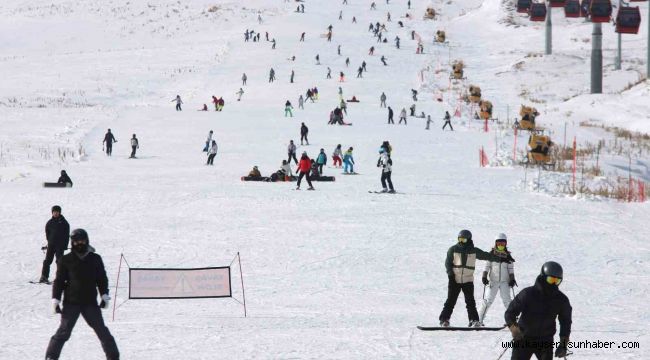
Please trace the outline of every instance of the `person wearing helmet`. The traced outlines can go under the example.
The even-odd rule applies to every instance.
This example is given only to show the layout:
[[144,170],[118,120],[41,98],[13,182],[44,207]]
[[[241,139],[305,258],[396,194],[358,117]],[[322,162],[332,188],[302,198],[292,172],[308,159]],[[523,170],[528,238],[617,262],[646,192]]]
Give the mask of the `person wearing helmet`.
[[[72,251],[61,258],[57,263],[57,270],[52,289],[52,302],[55,314],[61,314],[60,326],[50,340],[46,353],[46,359],[57,360],[65,343],[70,337],[80,314],[97,335],[108,360],[119,360],[119,352],[115,340],[104,323],[100,308],[107,309],[110,301],[107,276],[102,259],[89,244],[89,238],[87,232],[83,229],[74,229],[70,235],[72,246]],[[98,289],[101,296],[101,303],[97,304]]]
[[[512,300],[510,293],[510,289],[516,285],[514,273],[514,265],[510,263],[488,261],[483,272],[482,281],[485,286],[489,285],[490,291],[487,301],[484,298],[479,314],[479,320],[482,325],[487,312],[496,297],[497,293],[500,293],[505,309]],[[491,253],[501,258],[512,259],[511,254],[507,247],[507,235],[500,232],[495,239],[495,245]]]
[[54,205],[51,209],[52,218],[46,223],[45,229],[45,233],[47,241],[46,251],[46,255],[42,265],[41,276],[39,282],[42,283],[49,283],[49,279],[50,267],[54,259],[58,262],[61,257],[68,246],[70,230],[69,224],[65,218],[61,213],[61,207],[58,205]]
[[300,190],[301,181],[304,176],[309,186],[307,190],[314,190],[311,181],[310,174],[309,174],[312,166],[311,161],[306,152],[303,152],[296,171],[298,173],[297,186],[296,190]]
[[[377,163],[377,167],[382,168],[382,172],[380,181],[382,185],[382,193],[395,193],[391,178],[392,172],[392,166],[393,162],[387,150],[382,146],[379,150],[380,156]],[[386,187],[388,183],[388,188]]]
[[464,295],[470,327],[479,327],[480,323],[475,301],[474,296],[474,275],[475,263],[477,259],[498,262],[508,262],[510,260],[499,257],[475,247],[472,240],[472,233],[468,230],[462,230],[458,235],[456,244],[449,248],[446,258],[445,266],[449,281],[448,284],[448,295],[439,318],[441,326],[449,326],[449,321],[461,290]]
[[551,359],[553,355],[553,338],[556,332],[556,317],[560,322],[560,342],[555,352],[555,357],[566,357],[572,321],[572,309],[568,297],[558,289],[563,279],[563,270],[560,264],[551,260],[543,264],[542,268],[533,286],[527,287],[517,294],[505,312],[505,321],[513,336],[512,359],[530,359],[533,354],[539,359]]

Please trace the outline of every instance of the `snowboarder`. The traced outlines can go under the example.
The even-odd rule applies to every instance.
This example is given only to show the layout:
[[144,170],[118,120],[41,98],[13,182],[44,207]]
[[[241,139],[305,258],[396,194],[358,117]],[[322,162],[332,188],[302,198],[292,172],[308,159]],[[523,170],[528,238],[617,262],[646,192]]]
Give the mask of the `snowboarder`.
[[339,82],[345,82],[345,74],[342,72],[340,72]]
[[176,108],[175,106],[176,111],[182,111],[181,104],[183,104],[182,99],[181,101],[180,95],[177,95],[176,98],[171,101],[172,102],[176,102]]
[[340,108],[343,113],[347,116],[347,104],[345,100],[343,99],[341,99],[339,108]]
[[203,107],[199,110],[197,111],[208,111],[208,109],[207,104],[203,104]]
[[61,170],[59,179],[58,179],[57,183],[69,184],[70,187],[71,185],[72,187],[73,183],[72,181],[65,170]]
[[486,252],[474,246],[472,239],[472,233],[468,230],[461,230],[458,235],[456,244],[449,248],[446,258],[445,266],[448,277],[448,294],[442,311],[439,317],[441,326],[449,326],[449,321],[459,294],[462,291],[464,295],[469,321],[469,327],[479,327],[480,323],[475,301],[474,296],[474,275],[475,263],[476,259],[500,262],[508,262],[508,260],[499,257]]
[[207,138],[205,146],[203,150],[203,152],[208,152],[209,150],[212,139],[213,134],[213,130],[210,130],[208,135]]
[[215,96],[213,94],[212,99],[212,103],[213,103],[215,107],[215,111],[218,111],[219,110],[218,105],[219,103],[219,99]]
[[287,100],[285,104],[285,116],[286,118],[288,114],[291,117],[293,117],[292,110],[293,108],[289,100]]
[[109,156],[113,155],[112,154],[112,146],[114,142],[116,143],[117,141],[112,133],[110,127],[104,137],[103,144],[105,143],[106,145],[106,154]]
[[400,39],[397,35],[395,39],[395,44],[397,49],[400,49]]
[[369,55],[372,55],[370,56],[374,55],[374,51],[375,49],[373,45],[372,47],[370,47],[369,51]]
[[236,91],[236,95],[238,95],[237,101],[240,101],[242,96],[244,93],[243,89],[241,87],[237,93]]
[[354,165],[355,163],[353,157],[353,147],[350,147],[345,153],[343,159],[344,169],[344,173],[347,174],[353,174],[354,172]]
[[363,78],[362,72],[363,74],[363,68],[361,67],[359,67],[357,71],[357,78]]
[[316,160],[316,162],[318,166],[318,172],[321,176],[323,173],[323,166],[326,165],[327,161],[327,157],[325,153],[324,149],[321,148]]
[[292,69],[290,76],[290,83],[294,83],[295,71]]
[[406,110],[407,109],[403,108],[400,113],[400,119],[398,123],[399,124],[403,123],[401,122],[403,121],[407,126],[406,114]]
[[135,134],[134,133],[130,141],[131,143],[132,151],[130,157],[131,158],[136,158],[136,150],[139,149],[139,142]]
[[327,72],[326,79],[331,79],[331,68],[329,67],[327,67]]
[[55,257],[57,262],[63,255],[68,246],[70,229],[68,222],[61,213],[61,207],[55,204],[51,209],[52,218],[46,223],[45,232],[47,242],[46,255],[42,265],[41,276],[39,280],[40,283],[48,283],[49,279],[50,267]]
[[350,63],[349,57],[346,57],[346,62],[345,60],[346,67],[348,67]]
[[225,101],[223,97],[220,97],[218,100],[217,109],[220,113],[222,111],[225,104]]
[[258,166],[254,166],[252,170],[249,172],[248,177],[251,178],[260,178],[262,177],[261,173],[258,168]]
[[384,92],[383,91],[380,97],[380,107],[386,107],[386,100],[387,98]]
[[[89,245],[88,233],[82,229],[76,229],[71,232],[72,251],[62,257],[57,263],[57,272],[52,288],[52,303],[55,314],[61,314],[61,322],[56,332],[51,338],[46,351],[46,359],[58,359],[65,343],[69,338],[79,316],[82,315],[87,324],[93,329],[100,341],[107,360],[119,360],[119,352],[115,340],[105,325],[100,309],[107,309],[111,299],[109,295],[108,280],[102,259]],[[97,303],[97,289],[101,298],[99,307]]]
[[[383,147],[379,149],[380,156],[379,160],[378,158],[377,167],[382,168],[381,182],[382,186],[382,192],[395,193],[391,178],[392,170],[392,160],[389,154]],[[388,183],[388,189],[386,185],[386,183]]]
[[417,101],[417,97],[418,91],[414,89],[411,89],[412,95],[413,100],[416,101]]
[[340,57],[341,54],[341,47],[340,43],[337,47],[337,52]]
[[362,65],[361,65],[363,72],[367,72],[366,64],[365,59],[363,62],[362,60]]
[[338,144],[333,152],[332,156],[333,162],[333,166],[336,167],[341,167],[342,165],[342,157],[343,157],[342,153],[341,144]]
[[269,74],[269,83],[273,82],[275,79],[275,72],[273,68],[271,68]]
[[300,186],[302,178],[305,177],[307,182],[309,186],[308,190],[314,190],[311,181],[310,175],[309,173],[311,169],[311,161],[308,156],[306,152],[303,152],[299,163],[298,162],[298,167],[297,171],[298,173],[297,186],[296,190],[300,190]]
[[317,54],[315,58],[316,60],[316,64],[319,65],[320,65],[319,55]]
[[290,163],[292,159],[293,159],[296,164],[298,164],[298,161],[296,157],[296,146],[292,140],[291,139],[287,149],[288,153],[288,157],[287,162]]
[[304,109],[304,99],[302,93],[299,97],[298,101],[299,107],[299,109]]
[[208,157],[206,165],[213,165],[214,157],[215,159],[218,149],[218,148],[217,144],[215,140],[212,140],[210,149],[209,149],[208,153]]
[[380,59],[384,66],[388,66],[387,65],[385,56],[382,55]]
[[560,342],[555,351],[555,357],[566,358],[572,320],[572,308],[566,295],[559,290],[563,277],[563,268],[556,262],[550,261],[543,264],[540,274],[536,279],[535,284],[524,289],[515,296],[505,313],[505,321],[513,336],[512,353],[511,359],[518,360],[529,360],[533,354],[539,359],[551,359],[553,355],[553,338],[556,331],[555,321],[557,317],[560,324]]
[[[500,293],[504,306],[507,310],[509,304],[512,300],[510,293],[512,287],[516,285],[514,270],[514,265],[511,264],[487,261],[482,277],[482,282],[484,286],[489,286],[490,292],[487,300],[483,300],[481,308],[479,311],[479,321],[483,324],[487,311],[492,304],[496,297],[497,293]],[[511,254],[507,248],[507,236],[503,233],[499,233],[495,239],[495,245],[491,252],[494,255],[512,260]]]
[[394,113],[392,108],[390,107],[388,107],[388,124],[394,124],[394,120],[393,119]]
[[247,81],[247,76],[244,72],[241,79],[242,81],[242,86],[245,86]]
[[430,128],[430,124],[434,122],[431,120],[431,116],[429,115],[427,115],[426,128],[424,129],[429,130]]
[[304,42],[305,40],[305,32],[302,32],[299,42]]
[[301,140],[301,145],[303,145],[303,139],[306,143],[306,145],[309,145],[308,138],[307,139],[309,129],[308,128],[305,124],[306,123],[302,122],[300,130]]
[[410,113],[410,115],[408,116],[415,117],[416,107],[416,105],[414,104],[412,104],[409,109]]
[[275,49],[276,47],[276,41],[274,37],[271,42],[272,42],[272,49]]
[[450,128],[452,132],[453,130],[453,128],[451,124],[451,117],[448,111],[445,112],[445,116],[444,118],[445,122],[442,128],[443,131],[448,124]]

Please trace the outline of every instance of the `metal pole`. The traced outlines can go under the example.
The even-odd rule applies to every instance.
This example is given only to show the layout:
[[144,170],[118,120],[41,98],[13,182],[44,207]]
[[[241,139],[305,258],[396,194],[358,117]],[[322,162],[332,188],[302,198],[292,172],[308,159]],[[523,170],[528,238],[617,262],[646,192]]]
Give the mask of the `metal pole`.
[[551,55],[552,53],[552,8],[550,5],[550,1],[546,4],[547,6],[546,24],[545,29],[545,54],[547,55]]
[[[615,61],[615,70],[621,70],[622,54],[622,37],[621,33],[617,33],[617,55]],[[621,0],[619,0],[618,5],[618,11],[620,11],[621,7]]]
[[648,16],[646,17],[648,25],[647,44],[647,60],[646,79],[650,79],[650,2],[648,5]]
[[593,23],[592,42],[591,65],[591,94],[602,94],[602,30],[601,23]]

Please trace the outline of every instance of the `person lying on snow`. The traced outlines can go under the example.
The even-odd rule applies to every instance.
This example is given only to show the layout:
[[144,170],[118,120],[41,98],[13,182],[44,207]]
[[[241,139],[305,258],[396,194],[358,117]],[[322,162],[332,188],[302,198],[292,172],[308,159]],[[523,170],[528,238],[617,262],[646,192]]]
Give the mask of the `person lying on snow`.
[[352,99],[346,101],[349,102],[354,102],[356,103],[361,102],[355,97],[357,96],[353,96]]

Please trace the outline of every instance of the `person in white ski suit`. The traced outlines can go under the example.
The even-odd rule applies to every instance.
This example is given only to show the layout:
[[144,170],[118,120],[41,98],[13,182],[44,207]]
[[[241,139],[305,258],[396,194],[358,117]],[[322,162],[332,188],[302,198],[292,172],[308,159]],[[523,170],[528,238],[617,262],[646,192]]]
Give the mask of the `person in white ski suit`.
[[237,101],[240,101],[242,96],[244,93],[243,89],[241,87],[237,93],[236,91],[236,95],[238,95],[238,97]]
[[[511,295],[511,288],[516,285],[513,263],[487,261],[485,267],[482,278],[483,284],[487,286],[489,283],[489,293],[488,298],[483,300],[479,313],[479,321],[482,324],[488,310],[494,301],[499,292],[506,310],[512,300]],[[507,248],[507,236],[503,233],[499,233],[495,239],[495,245],[491,253],[502,258],[507,258],[512,259],[511,255]]]

